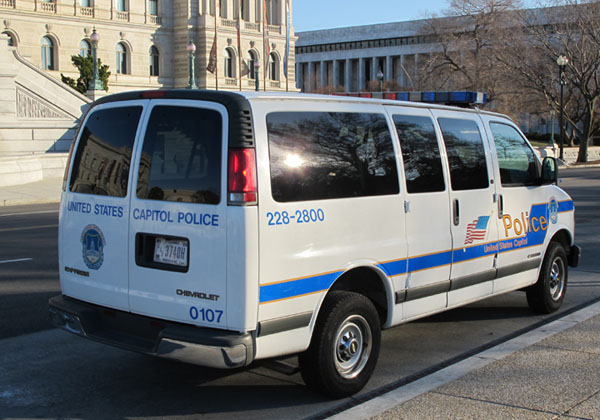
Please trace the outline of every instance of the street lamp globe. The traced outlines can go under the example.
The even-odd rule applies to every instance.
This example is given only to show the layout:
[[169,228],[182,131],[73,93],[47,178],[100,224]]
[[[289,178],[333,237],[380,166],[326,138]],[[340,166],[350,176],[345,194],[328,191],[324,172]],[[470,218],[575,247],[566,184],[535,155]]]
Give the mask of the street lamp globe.
[[190,41],[186,48],[187,52],[191,54],[195,53],[196,49],[196,48],[195,44],[191,41]]
[[557,64],[562,67],[566,66],[569,62],[568,58],[565,56],[564,55],[560,55],[557,59]]

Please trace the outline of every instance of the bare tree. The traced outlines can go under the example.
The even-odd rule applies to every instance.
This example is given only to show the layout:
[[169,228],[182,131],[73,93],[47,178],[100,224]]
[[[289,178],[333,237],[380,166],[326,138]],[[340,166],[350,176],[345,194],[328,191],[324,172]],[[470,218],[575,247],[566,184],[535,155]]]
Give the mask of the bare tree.
[[513,35],[516,42],[507,49],[501,60],[506,68],[525,91],[535,93],[543,97],[552,109],[560,112],[559,83],[559,71],[555,60],[563,54],[569,61],[565,70],[565,76],[567,83],[565,91],[565,112],[568,123],[580,139],[580,144],[577,162],[586,162],[589,141],[594,132],[598,131],[600,123],[599,103],[600,91],[600,1],[583,2],[575,0],[558,0],[551,3],[539,4],[545,8],[533,9],[520,13],[522,32],[514,31]]
[[510,93],[501,85],[502,81],[499,77],[497,56],[504,47],[508,12],[516,10],[521,6],[520,0],[450,0],[448,9],[443,13],[446,19],[429,19],[429,29],[439,44],[439,52],[431,54],[426,71],[426,78],[428,86],[433,89],[457,89],[486,91],[491,100],[498,100],[499,96]]

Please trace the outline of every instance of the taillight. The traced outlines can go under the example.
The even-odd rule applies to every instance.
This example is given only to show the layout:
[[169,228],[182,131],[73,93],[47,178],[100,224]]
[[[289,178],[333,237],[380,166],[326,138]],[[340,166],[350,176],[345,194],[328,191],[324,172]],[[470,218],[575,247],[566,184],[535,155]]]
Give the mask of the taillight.
[[255,149],[251,148],[245,148],[241,149],[230,149],[228,159],[228,198],[229,204],[238,205],[251,205],[257,203],[256,161],[255,154]]
[[63,179],[62,190],[66,191],[67,184],[67,180],[70,166],[74,149],[75,142],[76,140],[76,136],[75,139],[74,137],[70,146],[68,157],[64,173]]

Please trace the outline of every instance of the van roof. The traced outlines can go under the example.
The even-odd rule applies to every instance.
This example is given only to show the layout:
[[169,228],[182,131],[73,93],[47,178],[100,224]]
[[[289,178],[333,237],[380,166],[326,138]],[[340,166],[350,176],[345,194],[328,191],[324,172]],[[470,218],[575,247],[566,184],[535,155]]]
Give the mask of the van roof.
[[506,115],[476,108],[463,108],[452,106],[420,102],[414,102],[386,99],[353,97],[294,92],[266,92],[244,91],[240,92],[191,89],[175,89],[171,90],[156,90],[134,91],[119,93],[106,96],[97,100],[93,105],[110,102],[143,99],[184,99],[211,100],[222,104],[228,108],[235,103],[247,100],[302,100],[323,102],[379,104],[384,105],[453,110],[470,113],[478,113],[508,118]]

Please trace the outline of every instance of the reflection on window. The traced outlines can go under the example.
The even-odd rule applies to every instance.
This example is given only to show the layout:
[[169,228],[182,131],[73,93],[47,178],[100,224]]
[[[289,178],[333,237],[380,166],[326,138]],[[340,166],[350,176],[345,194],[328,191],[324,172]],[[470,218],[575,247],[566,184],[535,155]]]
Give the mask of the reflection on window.
[[80,51],[79,55],[85,58],[90,57],[91,53],[91,48],[89,42],[86,40],[81,40],[79,46]]
[[116,72],[119,74],[127,74],[127,50],[125,46],[121,43],[116,43]]
[[210,204],[220,203],[221,167],[221,115],[216,111],[197,108],[169,106],[157,106],[152,111],[146,132],[140,165],[137,192],[137,197],[143,199]]
[[407,188],[408,193],[416,193],[444,191],[445,186],[439,148],[433,122],[431,118],[419,116],[394,115],[393,118],[398,134],[402,151]]
[[438,120],[442,133],[447,152],[451,178],[452,189],[456,191],[487,188],[489,184],[487,167],[484,148],[482,138],[476,122],[472,120],[468,120],[445,118],[439,118]]
[[55,70],[54,55],[54,44],[52,40],[47,36],[43,36],[41,43],[41,61],[42,69],[47,70]]
[[523,138],[515,128],[509,125],[500,123],[489,123],[494,137],[500,172],[502,186],[516,186],[535,185],[537,181],[538,168],[536,159],[534,153]]
[[267,123],[270,161],[272,194],[275,201],[283,202],[397,194],[399,189],[396,163],[390,133],[384,116],[380,114],[373,114],[322,112],[276,112],[267,115]]
[[158,50],[155,46],[151,46],[149,52],[150,64],[149,62],[150,68],[150,76],[159,76],[159,54]]
[[93,112],[86,121],[75,157],[71,179],[70,188],[72,192],[120,197],[126,197],[132,149],[142,108],[138,107],[117,107]]

